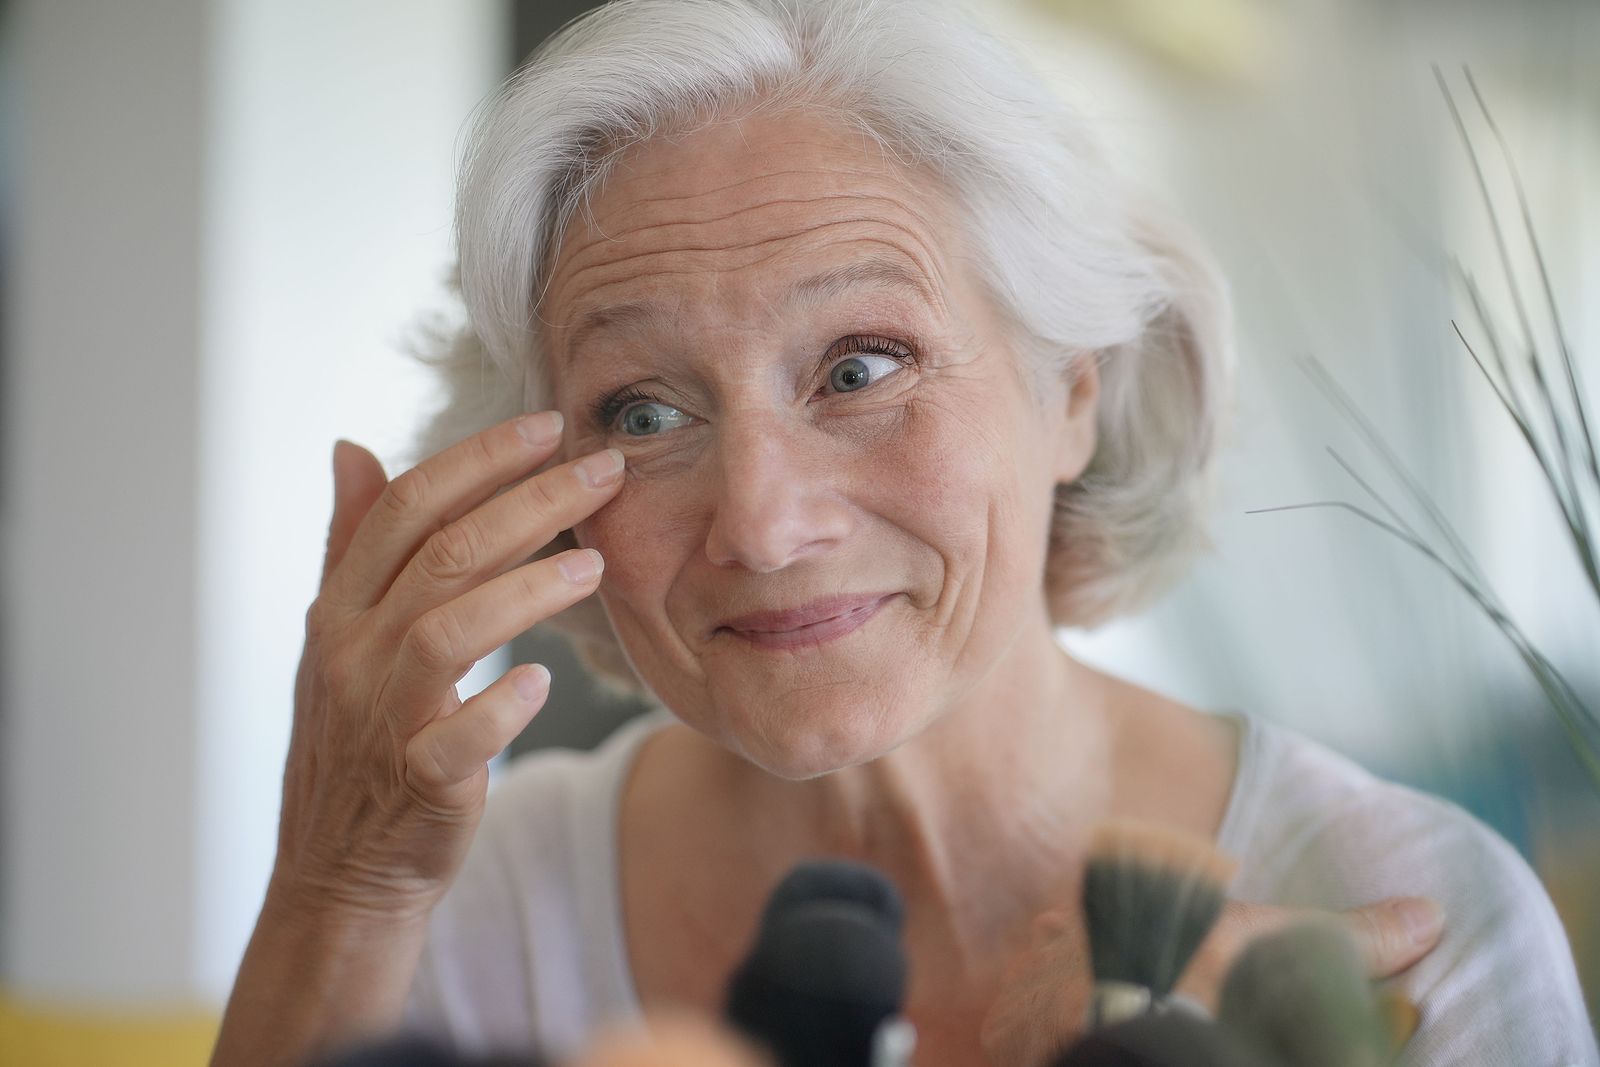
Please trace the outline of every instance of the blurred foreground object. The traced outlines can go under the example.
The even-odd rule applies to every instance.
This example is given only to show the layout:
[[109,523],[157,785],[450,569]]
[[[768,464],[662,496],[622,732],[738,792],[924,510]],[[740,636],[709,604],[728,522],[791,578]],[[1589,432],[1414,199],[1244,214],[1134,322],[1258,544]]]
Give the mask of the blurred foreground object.
[[1218,1020],[1260,1060],[1303,1067],[1384,1067],[1391,1062],[1415,1028],[1414,1010],[1406,1015],[1391,1011],[1387,999],[1369,979],[1361,952],[1347,929],[1332,921],[1303,921],[1257,941],[1240,954],[1223,985]]
[[652,1018],[645,1029],[616,1030],[600,1036],[588,1052],[572,1063],[570,1067],[771,1067],[771,1062],[757,1050],[711,1021],[685,1014]]
[[1208,842],[1154,825],[1125,820],[1108,822],[1095,835],[1086,866],[1082,894],[1095,982],[1087,1019],[1088,1029],[1115,1024],[1136,1015],[1160,1009],[1221,914],[1225,888],[1237,866]]
[[905,910],[898,891],[888,879],[870,866],[846,861],[821,861],[799,864],[774,890],[764,910],[754,946],[729,980],[725,1017],[737,1028],[771,1050],[781,1067],[900,1067],[909,1061],[916,1035],[902,1015],[908,968],[901,938]]

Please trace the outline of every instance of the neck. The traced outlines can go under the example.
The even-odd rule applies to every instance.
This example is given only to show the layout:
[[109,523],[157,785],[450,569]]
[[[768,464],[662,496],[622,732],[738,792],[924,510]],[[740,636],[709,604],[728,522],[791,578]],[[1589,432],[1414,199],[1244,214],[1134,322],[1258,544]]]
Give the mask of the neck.
[[775,813],[782,827],[767,824],[749,840],[752,852],[772,866],[775,881],[799,855],[847,856],[875,866],[894,880],[907,900],[908,939],[939,959],[934,970],[968,982],[985,980],[996,964],[1024,941],[1028,924],[1039,912],[1062,904],[1078,871],[1088,834],[1110,807],[1113,735],[1101,678],[1057,647],[1048,623],[1027,627],[996,667],[913,738],[874,762],[805,781],[787,782],[753,771],[744,784],[761,811]]

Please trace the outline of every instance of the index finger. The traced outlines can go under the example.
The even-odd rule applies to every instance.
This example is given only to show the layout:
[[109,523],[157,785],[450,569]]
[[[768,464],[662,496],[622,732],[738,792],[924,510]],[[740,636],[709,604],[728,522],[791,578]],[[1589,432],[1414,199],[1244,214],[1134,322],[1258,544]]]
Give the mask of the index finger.
[[346,552],[330,576],[325,595],[347,608],[368,609],[379,601],[426,538],[555,455],[564,420],[558,411],[545,411],[510,419],[452,445],[390,481],[362,520]]

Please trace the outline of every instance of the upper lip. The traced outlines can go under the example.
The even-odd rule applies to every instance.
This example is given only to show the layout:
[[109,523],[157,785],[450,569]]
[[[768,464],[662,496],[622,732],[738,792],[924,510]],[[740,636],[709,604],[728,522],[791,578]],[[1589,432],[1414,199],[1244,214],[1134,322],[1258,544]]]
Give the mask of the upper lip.
[[723,620],[718,627],[742,631],[772,633],[794,630],[819,623],[874,604],[892,594],[875,593],[826,597],[795,608],[754,612]]

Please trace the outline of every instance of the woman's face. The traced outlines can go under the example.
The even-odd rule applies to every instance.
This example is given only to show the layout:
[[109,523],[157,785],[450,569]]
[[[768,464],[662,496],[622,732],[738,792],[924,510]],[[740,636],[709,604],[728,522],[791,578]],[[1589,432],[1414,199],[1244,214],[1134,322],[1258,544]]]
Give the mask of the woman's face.
[[976,275],[947,201],[927,180],[888,161],[859,137],[818,117],[792,113],[721,125],[633,150],[565,236],[541,311],[556,402],[567,418],[569,452],[616,446],[626,455],[627,482],[614,501],[574,530],[580,544],[599,549],[608,566],[599,596],[639,676],[683,721],[777,775],[798,779],[875,759],[1004,673],[1007,655],[1047,626],[1041,582],[1054,485],[1079,475],[1093,450],[1093,374],[1074,389],[1035,396]]

